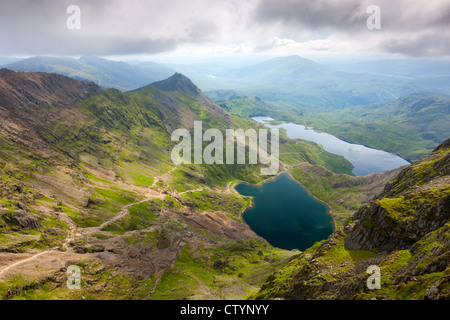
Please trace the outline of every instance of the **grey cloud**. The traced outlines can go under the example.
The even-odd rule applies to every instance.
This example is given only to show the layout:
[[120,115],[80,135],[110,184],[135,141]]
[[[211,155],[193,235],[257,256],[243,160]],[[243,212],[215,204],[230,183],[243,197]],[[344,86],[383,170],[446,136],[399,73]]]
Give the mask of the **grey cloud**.
[[[104,55],[146,53],[150,54],[174,50],[179,44],[189,42],[200,43],[214,39],[214,33],[218,31],[213,18],[203,18],[201,12],[191,14],[190,10],[183,10],[183,6],[194,4],[190,1],[182,2],[173,0],[157,1],[133,0],[129,1],[113,0],[97,0],[93,1],[85,0],[50,0],[34,1],[18,0],[16,1],[0,2],[0,38],[2,42],[0,49],[0,54],[37,54],[72,55],[85,54]],[[67,7],[72,4],[77,4],[81,9],[81,30],[67,30],[66,21],[69,16],[66,12]],[[193,10],[207,7],[197,0],[197,5],[193,5]]]
[[409,35],[402,37],[393,37],[382,40],[378,46],[387,52],[396,53],[400,53],[405,55],[418,57],[427,56],[444,56],[450,54],[450,48],[449,35],[444,33],[442,34],[434,34],[431,36],[427,34]]
[[348,29],[355,25],[359,24],[367,18],[363,13],[361,6],[361,1],[334,1],[330,0],[326,1],[290,0],[283,1],[271,0],[263,0],[258,3],[255,12],[255,19],[261,23],[276,22],[280,22],[305,27],[314,28],[327,27]]
[[[273,47],[273,39],[293,34],[307,41],[334,36],[332,43],[343,39],[350,45],[360,46],[368,44],[370,48],[381,51],[411,55],[450,55],[449,41],[450,35],[450,0],[435,0],[427,2],[420,0],[269,0],[74,0],[14,0],[8,1],[0,0],[0,55],[24,54],[29,55],[114,55],[146,53],[150,54],[173,51],[185,44],[200,46],[234,44],[236,48],[252,48],[257,52],[270,51]],[[66,7],[75,3],[81,7],[81,30],[67,30],[66,25]],[[367,7],[372,4],[380,5],[382,30],[373,31],[366,29]]]
[[329,27],[335,30],[342,30],[346,31],[358,27],[365,26],[366,21],[370,14],[366,10],[371,5],[376,5],[380,7],[383,26],[388,29],[390,28],[394,31],[415,30],[437,26],[449,26],[450,10],[450,2],[445,0],[437,0],[429,2],[425,2],[421,0],[398,0],[394,1],[388,0],[295,0],[277,1],[279,0],[260,0],[256,8],[254,18],[261,23],[274,22],[286,23],[299,26],[312,28],[325,27]]
[[[285,1],[269,0],[260,0],[255,10],[254,19],[261,24],[274,23],[279,23],[293,30],[308,30],[312,32],[318,29],[323,29],[334,35],[340,36],[349,39],[353,37],[360,39],[366,35],[368,41],[371,39],[379,44],[378,49],[385,52],[398,53],[414,56],[431,55],[450,55],[450,47],[448,39],[450,38],[450,2],[445,0],[438,0],[427,2],[419,0],[400,0],[396,1],[384,0],[317,0],[313,1],[303,0],[289,0]],[[366,12],[368,6],[374,4],[381,8],[381,30],[377,30],[375,34],[366,28],[366,22],[370,14]]]

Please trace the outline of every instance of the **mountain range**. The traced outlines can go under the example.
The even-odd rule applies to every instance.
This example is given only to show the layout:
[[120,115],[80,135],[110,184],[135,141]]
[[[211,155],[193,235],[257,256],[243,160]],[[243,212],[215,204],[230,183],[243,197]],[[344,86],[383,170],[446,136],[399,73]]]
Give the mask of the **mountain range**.
[[59,73],[77,79],[92,81],[104,88],[114,88],[124,91],[133,90],[153,82],[165,79],[177,71],[188,76],[204,91],[209,95],[214,95],[213,90],[233,90],[242,95],[253,95],[271,102],[285,102],[294,104],[301,108],[328,110],[339,109],[350,106],[371,104],[391,100],[412,93],[430,90],[440,92],[442,87],[446,87],[444,77],[439,81],[439,87],[434,88],[429,80],[426,87],[415,80],[420,74],[408,78],[397,74],[383,75],[369,73],[344,71],[297,56],[278,57],[255,64],[249,64],[233,67],[222,67],[216,63],[209,65],[174,65],[170,67],[152,62],[140,62],[131,64],[119,61],[114,61],[92,56],[83,56],[78,59],[50,57],[33,57],[4,65],[3,67],[16,71],[49,72]]
[[[254,121],[231,114],[241,99],[258,107],[272,109],[274,105],[255,97],[235,96],[235,104],[216,105],[186,76],[177,72],[166,79],[139,86],[128,92],[103,88],[97,84],[54,73],[15,71],[0,68],[0,229],[0,297],[4,299],[207,299],[281,298],[288,299],[448,299],[449,140],[434,149],[430,155],[396,171],[361,177],[351,176],[352,165],[343,157],[328,153],[319,144],[280,136],[280,168],[311,190],[312,194],[321,199],[326,188],[333,188],[333,200],[327,200],[336,226],[332,235],[303,252],[275,248],[254,233],[242,219],[242,212],[251,205],[251,200],[234,192],[232,187],[237,181],[260,183],[265,179],[258,174],[261,165],[175,165],[169,156],[175,143],[170,134],[179,127],[191,131],[195,120],[202,121],[205,129],[263,128]],[[405,98],[404,103],[411,102],[402,112],[408,119],[430,108],[438,114],[447,107],[440,96],[430,96],[435,102],[432,107],[414,103],[418,98]],[[376,263],[383,268],[382,291],[371,292],[364,284],[366,266]],[[82,270],[83,286],[81,290],[67,290],[67,268],[75,264]],[[303,71],[294,71],[292,77],[298,74],[334,72],[305,62]],[[381,105],[366,117],[377,117],[376,110],[384,107],[393,119],[397,108]]]
[[289,102],[308,109],[323,109],[330,110],[343,108],[347,106],[362,105],[385,101],[419,91],[425,91],[422,87],[415,84],[409,79],[391,76],[346,72],[335,69],[298,56],[275,58],[252,65],[232,69],[228,69],[217,74],[211,74],[206,71],[199,72],[194,68],[187,66],[177,66],[178,70],[194,80],[202,89],[207,91],[222,90],[233,90],[243,95],[254,95],[271,102]]
[[15,71],[27,71],[36,72],[57,73],[71,77],[75,79],[91,81],[103,88],[114,88],[125,91],[135,89],[156,81],[165,79],[172,75],[174,71],[168,67],[150,61],[133,64],[129,64],[125,62],[109,60],[93,56],[83,56],[78,59],[53,57],[38,56],[29,58],[4,65],[3,67]]
[[[192,130],[193,120],[202,120],[204,128],[258,128],[260,124],[233,116],[212,102],[185,76],[178,74],[130,92],[102,88],[91,82],[81,81],[54,73],[14,71],[0,68],[0,109],[2,120],[0,124],[0,227],[0,296],[7,299],[43,295],[45,289],[55,297],[59,295],[79,299],[83,295],[99,298],[148,298],[157,299],[196,296],[197,286],[183,284],[175,292],[169,283],[190,280],[184,277],[173,279],[170,270],[176,265],[187,273],[199,276],[213,289],[223,285],[211,282],[210,275],[222,276],[226,265],[220,265],[224,254],[249,267],[262,267],[262,279],[271,271],[273,266],[284,262],[292,253],[269,246],[243,222],[241,214],[251,200],[232,191],[229,186],[233,181],[262,182],[258,165],[173,165],[170,156],[172,147],[171,134],[177,127]],[[328,153],[314,143],[291,140],[282,135],[280,143],[281,160],[292,165],[306,161],[340,172],[351,172],[352,165],[342,157]],[[83,279],[92,284],[80,291],[56,293],[70,263],[83,266]],[[244,278],[237,272],[229,276],[240,290],[236,295],[222,294],[212,290],[208,297],[243,297],[260,281],[247,274]],[[255,262],[247,256],[250,248],[256,259],[258,248],[274,258]],[[204,261],[212,254],[216,255],[215,261],[207,264],[207,278],[203,279]],[[99,290],[105,283],[106,278],[110,291]],[[43,266],[33,271],[28,269],[32,264]],[[20,260],[21,268],[11,268]],[[170,290],[163,289],[169,284]]]

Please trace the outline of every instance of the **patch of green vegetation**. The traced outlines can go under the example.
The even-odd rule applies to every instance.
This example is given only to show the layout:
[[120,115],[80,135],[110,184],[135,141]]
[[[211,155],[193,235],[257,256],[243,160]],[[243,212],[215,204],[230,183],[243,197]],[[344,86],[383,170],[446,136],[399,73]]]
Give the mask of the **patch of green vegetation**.
[[285,163],[291,165],[300,164],[298,163],[306,162],[313,165],[320,165],[335,173],[341,173],[351,175],[353,175],[352,171],[353,165],[342,156],[330,153],[324,150],[323,147],[313,142],[298,139],[294,140],[282,137],[280,141],[280,160]]
[[253,96],[240,96],[235,94],[227,99],[216,100],[216,104],[225,110],[233,114],[242,118],[247,118],[260,115],[272,116],[276,113],[272,109],[276,108],[274,105],[264,101],[257,97]]
[[96,234],[92,234],[91,236],[98,239],[102,240],[106,240],[110,238],[111,237],[103,234],[99,234],[95,233]]
[[181,249],[178,259],[171,270],[165,273],[155,291],[151,296],[151,300],[189,299],[209,299],[213,298],[228,299],[242,299],[254,294],[266,276],[276,268],[285,264],[292,253],[271,247],[256,240],[243,240],[216,246],[203,246],[192,248],[185,246]]
[[182,206],[176,199],[170,196],[165,196],[162,202],[162,207],[163,207],[171,209],[180,209]]
[[384,198],[377,201],[377,203],[389,213],[389,217],[395,220],[399,221],[403,221],[410,218],[415,216],[418,212],[422,212],[422,208],[434,203],[450,195],[450,186],[446,186],[438,189],[427,190],[419,193],[411,193],[406,196],[402,196],[397,198]]
[[73,220],[77,226],[84,228],[93,227],[99,226],[103,221],[103,219],[93,216],[81,213],[81,215],[73,218]]
[[[88,212],[90,215],[82,215],[74,220],[76,223],[80,223],[84,225],[92,223],[95,221],[104,221],[111,218],[121,210],[123,206],[129,205],[135,201],[135,198],[129,195],[137,196],[133,193],[125,190],[118,189],[118,191],[96,187],[94,187],[95,193],[93,196],[89,197],[87,206],[84,211]],[[90,221],[88,223],[84,220]]]
[[[335,267],[344,262],[353,262],[353,263],[375,257],[377,256],[377,253],[369,250],[350,250],[345,248],[344,241],[344,237],[340,237],[337,243],[327,249],[324,254],[319,257],[318,260],[327,265],[331,265]],[[353,264],[348,264],[343,268],[347,269],[350,268]],[[336,272],[336,268],[332,271]]]
[[152,225],[152,221],[159,217],[159,213],[154,213],[155,211],[150,209],[148,201],[144,201],[139,203],[134,204],[128,207],[128,213],[122,218],[107,225],[103,230],[108,231],[115,233],[122,234],[128,231],[138,230],[147,228]]
[[94,188],[97,194],[103,196],[103,197],[123,205],[131,204],[134,200],[134,198],[127,196],[125,196],[121,193],[112,190],[95,187],[96,188]]
[[181,195],[184,204],[192,209],[206,211],[223,211],[231,213],[234,218],[240,218],[240,214],[244,209],[250,205],[251,199],[239,195],[235,193],[223,192],[215,192],[210,189],[191,192],[187,192]]

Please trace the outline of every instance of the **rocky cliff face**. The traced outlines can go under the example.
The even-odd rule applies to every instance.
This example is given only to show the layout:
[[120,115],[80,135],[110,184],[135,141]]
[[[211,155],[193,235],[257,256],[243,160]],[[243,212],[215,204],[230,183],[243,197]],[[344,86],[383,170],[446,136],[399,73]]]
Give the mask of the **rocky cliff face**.
[[0,92],[0,105],[11,108],[13,107],[29,111],[33,109],[41,110],[45,107],[64,105],[69,105],[76,100],[86,98],[100,92],[101,88],[91,82],[75,80],[55,73],[37,73],[20,71],[16,72],[6,69],[0,69],[0,86],[2,89]]
[[89,97],[99,93],[101,88],[91,82],[79,81],[57,74],[22,72],[24,71],[16,72],[6,69],[0,69],[0,112],[1,116],[0,129],[0,133],[12,140],[37,150],[44,150],[48,147],[39,134],[39,130],[45,128],[46,124],[57,116],[62,108],[68,110],[74,105],[75,101]]
[[[331,235],[327,240],[317,244],[299,255],[284,268],[279,270],[270,277],[259,293],[258,298],[313,299],[450,299],[449,283],[450,243],[449,229],[450,225],[450,178],[449,174],[450,158],[450,139],[439,146],[428,156],[403,169],[396,177],[386,185],[383,192],[368,204],[362,207],[355,213],[351,222]],[[369,276],[366,272],[369,265],[378,265],[381,271],[381,288],[377,290],[369,290],[365,282]]]
[[408,248],[427,234],[443,226],[450,219],[450,155],[448,151],[450,147],[449,139],[443,144],[435,149],[430,155],[402,170],[396,178],[386,185],[384,192],[379,195],[377,200],[358,210],[353,217],[357,222],[346,238],[345,244],[348,249],[356,249],[379,250],[389,252],[395,250]]

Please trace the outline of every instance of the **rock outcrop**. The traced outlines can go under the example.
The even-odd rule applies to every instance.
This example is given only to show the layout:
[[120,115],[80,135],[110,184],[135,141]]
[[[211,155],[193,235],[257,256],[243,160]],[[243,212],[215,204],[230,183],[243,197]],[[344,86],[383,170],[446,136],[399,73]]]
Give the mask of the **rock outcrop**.
[[24,229],[27,230],[36,229],[40,227],[41,226],[40,219],[35,215],[26,212],[22,210],[16,210],[10,214],[5,216],[4,220],[9,224],[15,225],[18,230]]

